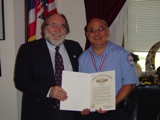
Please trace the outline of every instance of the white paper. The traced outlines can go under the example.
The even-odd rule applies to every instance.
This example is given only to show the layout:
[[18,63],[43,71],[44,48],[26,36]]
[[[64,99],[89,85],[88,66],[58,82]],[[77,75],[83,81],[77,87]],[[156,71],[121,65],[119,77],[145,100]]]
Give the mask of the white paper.
[[96,110],[97,109],[102,108],[102,110],[114,110],[115,108],[115,71],[100,72],[91,74],[85,73],[76,72],[68,71],[63,71],[62,78],[62,88],[66,91],[68,96],[67,100],[63,101],[60,102],[60,109],[62,110],[66,110],[81,111],[86,108],[88,108],[92,111]]

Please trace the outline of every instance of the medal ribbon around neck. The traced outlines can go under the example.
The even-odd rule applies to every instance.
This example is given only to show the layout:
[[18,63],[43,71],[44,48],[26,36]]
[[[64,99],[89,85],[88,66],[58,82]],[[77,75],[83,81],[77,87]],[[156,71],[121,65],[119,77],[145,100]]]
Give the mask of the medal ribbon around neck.
[[92,63],[96,71],[99,72],[102,68],[103,65],[106,58],[106,54],[103,55],[101,62],[99,66],[99,69],[97,69],[94,57],[92,52],[90,52],[90,56],[91,56]]

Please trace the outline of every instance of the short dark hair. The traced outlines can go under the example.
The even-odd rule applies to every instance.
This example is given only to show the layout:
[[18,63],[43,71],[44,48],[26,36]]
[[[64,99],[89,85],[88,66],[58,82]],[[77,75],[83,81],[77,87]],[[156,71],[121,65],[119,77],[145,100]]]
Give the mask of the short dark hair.
[[156,74],[160,74],[160,66],[159,66],[156,71]]
[[65,24],[66,34],[70,33],[70,30],[68,22],[64,14],[55,13],[53,14],[54,13],[49,13],[42,24],[41,29],[41,35],[44,36],[45,36],[44,29],[47,24],[48,19],[52,16],[52,15],[57,14],[63,17],[65,21]]

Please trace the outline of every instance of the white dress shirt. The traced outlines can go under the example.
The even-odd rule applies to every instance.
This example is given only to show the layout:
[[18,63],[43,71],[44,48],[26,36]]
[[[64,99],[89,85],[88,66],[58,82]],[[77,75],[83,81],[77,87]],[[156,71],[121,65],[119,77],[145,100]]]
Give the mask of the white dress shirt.
[[[69,71],[73,71],[72,65],[71,64],[68,54],[64,46],[64,44],[61,44],[59,47],[59,52],[61,55],[63,59],[64,69],[65,70]],[[46,39],[47,47],[48,47],[51,58],[52,63],[54,71],[55,73],[55,55],[56,49],[55,51],[56,46],[51,45]],[[47,97],[49,97],[51,87],[48,92]]]

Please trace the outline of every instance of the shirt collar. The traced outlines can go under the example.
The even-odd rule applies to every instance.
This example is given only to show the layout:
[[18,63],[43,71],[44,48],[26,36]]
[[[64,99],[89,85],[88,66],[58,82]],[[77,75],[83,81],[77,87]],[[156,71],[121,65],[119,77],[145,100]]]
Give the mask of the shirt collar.
[[[106,48],[101,55],[102,57],[104,54],[108,54],[110,47],[111,42],[109,40]],[[91,45],[89,48],[89,51],[93,53],[95,55],[97,55],[93,52],[92,47]]]
[[[56,46],[55,46],[51,44],[46,40],[46,43],[49,49],[53,51],[55,51]],[[59,50],[61,50],[65,49],[64,44],[62,44],[58,47],[60,47]]]

